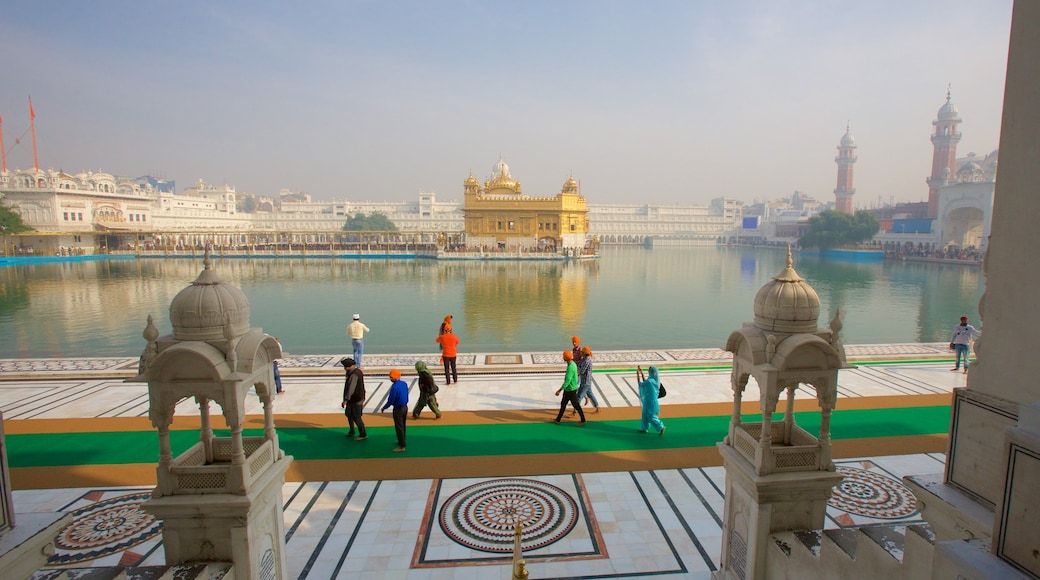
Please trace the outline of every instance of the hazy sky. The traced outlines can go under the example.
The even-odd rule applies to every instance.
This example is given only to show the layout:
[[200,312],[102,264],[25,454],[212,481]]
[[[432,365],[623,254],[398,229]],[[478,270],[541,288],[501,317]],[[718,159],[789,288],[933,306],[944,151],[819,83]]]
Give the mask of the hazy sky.
[[0,113],[9,169],[32,167],[27,95],[33,96],[40,166],[76,172],[90,169],[131,176],[160,173],[184,188],[199,179],[267,196],[284,187],[323,199],[412,201],[420,190],[436,192],[440,200],[462,199],[462,183],[470,171],[483,182],[501,154],[528,195],[554,195],[573,173],[589,203],[703,203],[723,195],[747,201],[783,196],[797,190],[831,201],[836,181],[835,149],[849,122],[859,147],[855,175],[857,208],[888,200],[925,201],[932,149],[929,136],[949,83],[963,122],[958,154],[986,154],[998,146],[1012,0],[882,0],[869,2],[719,1],[397,1],[261,2],[174,0],[60,1],[8,2],[0,19]]

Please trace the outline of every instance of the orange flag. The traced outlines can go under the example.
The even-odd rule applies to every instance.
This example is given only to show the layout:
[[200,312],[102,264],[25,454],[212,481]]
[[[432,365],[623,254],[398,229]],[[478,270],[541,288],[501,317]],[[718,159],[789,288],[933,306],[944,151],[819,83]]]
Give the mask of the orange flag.
[[33,120],[35,119],[35,115],[34,110],[32,104],[31,97],[29,97],[29,101],[30,119]]

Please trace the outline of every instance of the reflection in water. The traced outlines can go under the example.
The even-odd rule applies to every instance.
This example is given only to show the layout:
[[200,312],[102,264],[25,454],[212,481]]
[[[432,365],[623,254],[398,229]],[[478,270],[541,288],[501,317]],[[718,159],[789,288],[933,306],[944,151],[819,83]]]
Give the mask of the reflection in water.
[[[605,248],[600,260],[576,262],[462,262],[425,260],[261,259],[214,258],[214,268],[224,280],[241,288],[251,302],[251,323],[280,338],[286,352],[294,354],[337,354],[348,350],[345,327],[356,311],[372,330],[366,337],[366,352],[436,352],[434,338],[443,315],[454,314],[462,352],[562,351],[575,333],[594,349],[721,347],[729,333],[751,319],[755,292],[784,268],[784,250],[700,247],[695,248]],[[176,294],[199,275],[203,261],[199,259],[141,259],[3,267],[0,277],[0,358],[76,356],[136,356],[145,345],[141,334],[150,313],[163,333],[169,333],[168,306]],[[913,262],[842,263],[795,255],[795,267],[821,297],[821,323],[825,325],[838,306],[845,312],[845,344],[948,341],[952,325],[963,314],[977,322],[977,303],[983,288],[980,268]]]

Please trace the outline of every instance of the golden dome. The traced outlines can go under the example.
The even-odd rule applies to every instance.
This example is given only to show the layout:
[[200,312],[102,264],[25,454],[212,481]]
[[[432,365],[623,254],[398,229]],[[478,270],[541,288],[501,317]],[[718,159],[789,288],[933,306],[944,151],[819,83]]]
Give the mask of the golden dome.
[[793,267],[791,250],[788,246],[787,261],[785,269],[760,289],[756,295],[754,305],[754,327],[767,332],[794,333],[814,333],[818,330],[817,326],[820,308],[820,300],[815,290],[797,274]]

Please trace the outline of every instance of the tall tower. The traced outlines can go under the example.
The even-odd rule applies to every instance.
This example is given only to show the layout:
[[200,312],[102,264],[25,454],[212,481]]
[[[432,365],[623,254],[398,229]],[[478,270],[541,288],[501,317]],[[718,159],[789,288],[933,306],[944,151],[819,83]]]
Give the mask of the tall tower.
[[931,138],[933,145],[933,156],[931,176],[926,180],[929,186],[928,211],[928,217],[933,218],[937,217],[938,209],[938,188],[946,184],[950,176],[956,172],[956,147],[961,137],[961,133],[957,130],[957,126],[962,120],[957,109],[951,102],[951,92],[948,87],[946,101],[938,112],[937,118],[933,123],[935,131]]
[[839,155],[834,159],[838,167],[837,178],[837,184],[834,191],[835,197],[835,210],[848,214],[854,214],[852,196],[856,193],[853,184],[853,165],[857,159],[855,152],[856,146],[854,137],[850,133],[849,125],[847,124],[846,131],[841,139],[838,147]]

